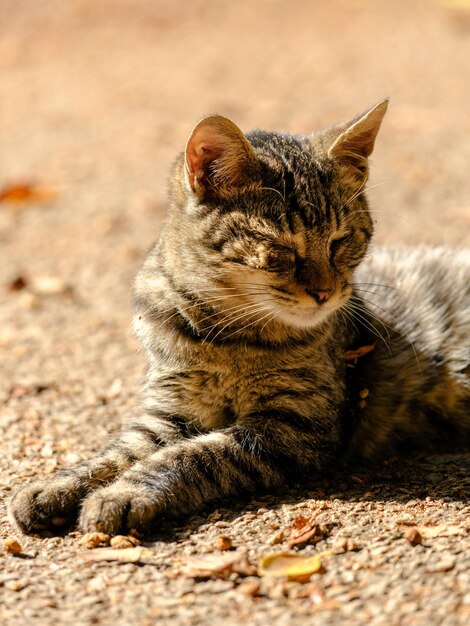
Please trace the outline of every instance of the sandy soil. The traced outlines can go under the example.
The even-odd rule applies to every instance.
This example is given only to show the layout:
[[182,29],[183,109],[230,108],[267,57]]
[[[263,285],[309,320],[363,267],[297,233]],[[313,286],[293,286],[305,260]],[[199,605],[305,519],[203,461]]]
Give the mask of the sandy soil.
[[[370,196],[377,222],[377,243],[470,245],[470,95],[470,10],[467,2],[340,0],[272,0],[229,2],[137,0],[0,1],[0,189],[27,181],[37,186],[36,197],[21,203],[0,202],[0,377],[1,490],[6,499],[15,485],[37,475],[47,481],[57,468],[78,461],[98,449],[127,413],[136,410],[134,398],[144,364],[130,330],[130,286],[137,267],[160,229],[169,166],[199,116],[209,112],[224,113],[246,130],[256,127],[306,133],[352,116],[384,96],[391,95],[391,104],[374,156]],[[74,533],[62,538],[19,538],[22,553],[0,555],[0,619],[3,624],[189,624],[297,624],[458,625],[469,620],[468,537],[468,457],[459,452],[392,460],[350,475],[314,481],[283,497],[271,495],[209,511],[147,544],[145,564],[88,561]],[[322,540],[297,548],[302,555],[330,549],[334,552],[307,584],[257,577],[252,568],[265,553],[286,548],[285,539],[273,546],[273,534],[283,531],[287,539],[300,514],[327,526]],[[201,579],[182,571],[185,557],[218,552],[217,536],[229,535],[236,550],[246,553],[250,568]],[[409,528],[428,524],[439,534],[412,546]],[[1,506],[0,537],[14,534]]]

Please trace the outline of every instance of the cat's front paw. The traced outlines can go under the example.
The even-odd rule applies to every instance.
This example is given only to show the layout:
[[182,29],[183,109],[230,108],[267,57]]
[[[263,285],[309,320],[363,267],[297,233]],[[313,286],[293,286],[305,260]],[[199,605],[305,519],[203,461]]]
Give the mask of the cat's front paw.
[[156,496],[143,487],[123,481],[118,481],[106,487],[101,488],[87,497],[83,504],[79,525],[81,532],[101,531],[113,535],[128,532],[133,529],[143,532],[149,532],[160,509]]
[[9,504],[9,514],[13,521],[24,533],[28,534],[47,529],[47,530],[58,531],[71,525],[76,521],[80,500],[83,496],[74,479],[70,477],[61,478],[57,477],[48,482],[35,482],[19,489],[14,495]]

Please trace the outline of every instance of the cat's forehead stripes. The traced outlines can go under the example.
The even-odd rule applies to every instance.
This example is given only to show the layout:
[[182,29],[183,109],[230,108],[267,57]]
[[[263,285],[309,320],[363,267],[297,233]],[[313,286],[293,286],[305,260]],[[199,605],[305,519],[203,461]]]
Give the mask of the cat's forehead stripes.
[[328,224],[338,227],[339,218],[334,210],[338,205],[335,196],[336,191],[331,166],[324,160],[319,159],[309,137],[296,136],[262,131],[253,131],[246,136],[254,147],[262,166],[261,171],[265,185],[275,189],[284,201],[284,214],[291,232],[296,233],[305,228],[309,229]]

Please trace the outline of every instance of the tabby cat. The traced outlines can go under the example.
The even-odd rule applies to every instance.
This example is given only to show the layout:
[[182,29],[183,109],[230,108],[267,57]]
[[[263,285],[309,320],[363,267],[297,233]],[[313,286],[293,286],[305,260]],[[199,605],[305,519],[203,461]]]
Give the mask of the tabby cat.
[[214,114],[198,122],[172,171],[170,208],[161,236],[137,277],[135,327],[149,358],[140,414],[130,418],[119,436],[95,457],[72,468],[61,470],[53,479],[30,484],[17,492],[10,505],[11,516],[24,532],[63,527],[79,519],[80,530],[119,533],[134,529],[154,533],[162,520],[198,511],[212,500],[281,486],[316,475],[349,456],[372,457],[391,445],[442,438],[442,432],[464,439],[469,433],[470,365],[470,252],[444,249],[383,249],[366,256],[373,228],[365,193],[369,158],[387,106],[386,99],[347,123],[305,137],[257,130],[244,135],[233,122]]

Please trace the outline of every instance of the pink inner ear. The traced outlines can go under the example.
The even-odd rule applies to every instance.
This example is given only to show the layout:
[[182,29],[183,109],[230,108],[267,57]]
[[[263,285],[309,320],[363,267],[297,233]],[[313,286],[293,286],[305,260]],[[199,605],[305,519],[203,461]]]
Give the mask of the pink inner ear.
[[191,186],[194,190],[195,186],[194,184],[196,178],[200,180],[203,178],[208,164],[221,156],[222,152],[222,147],[214,138],[213,133],[209,132],[207,128],[198,128],[188,142],[186,149],[186,161],[188,165],[188,172]]

